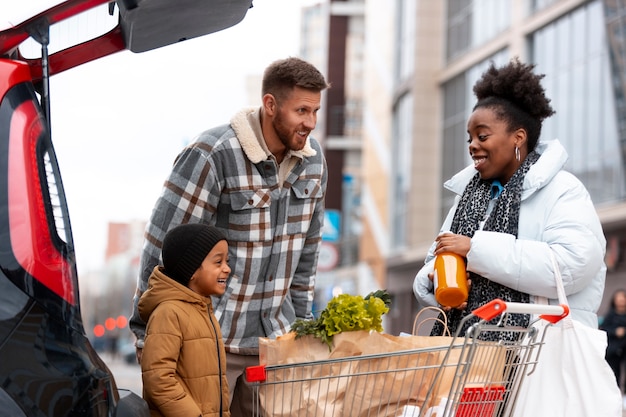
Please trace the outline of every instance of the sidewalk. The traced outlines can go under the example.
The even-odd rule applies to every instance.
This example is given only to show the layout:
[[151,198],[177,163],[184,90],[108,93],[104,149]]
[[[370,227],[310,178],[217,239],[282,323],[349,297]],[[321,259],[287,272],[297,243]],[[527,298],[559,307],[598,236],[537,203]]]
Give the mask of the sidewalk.
[[142,397],[142,387],[141,368],[137,363],[130,364],[124,361],[121,356],[113,357],[109,352],[100,352],[99,355],[110,369],[114,376],[117,387],[130,390],[136,394]]

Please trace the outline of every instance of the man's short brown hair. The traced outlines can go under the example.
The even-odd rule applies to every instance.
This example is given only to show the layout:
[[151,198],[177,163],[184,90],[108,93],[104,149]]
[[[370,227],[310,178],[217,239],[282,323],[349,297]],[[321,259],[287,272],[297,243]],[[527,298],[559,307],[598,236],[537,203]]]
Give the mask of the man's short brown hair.
[[294,57],[290,57],[285,59],[275,61],[267,67],[264,73],[262,84],[262,95],[271,94],[278,99],[284,98],[296,87],[318,92],[330,87],[324,77],[317,68],[308,62],[299,58]]

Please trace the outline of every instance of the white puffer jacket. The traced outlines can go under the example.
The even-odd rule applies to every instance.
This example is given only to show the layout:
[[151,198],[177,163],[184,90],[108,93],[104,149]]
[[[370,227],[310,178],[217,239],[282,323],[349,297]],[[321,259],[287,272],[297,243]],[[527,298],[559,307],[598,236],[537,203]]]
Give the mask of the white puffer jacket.
[[[553,251],[556,256],[573,318],[593,327],[598,327],[597,311],[603,296],[606,272],[604,261],[606,242],[599,219],[587,190],[577,178],[562,169],[568,157],[565,150],[558,140],[539,142],[536,150],[541,156],[525,176],[520,210],[518,239],[509,234],[478,230],[472,238],[470,250],[467,255],[467,269],[502,285],[536,296],[547,297],[551,304],[558,304],[553,269],[549,250]],[[428,273],[433,271],[435,243],[430,248],[424,265],[416,275],[413,287],[415,295],[422,306],[438,305],[434,298],[432,281],[428,280]],[[442,226],[441,231],[449,230],[460,196],[476,171],[472,165],[465,168],[444,184],[446,188],[456,193],[457,197]]]

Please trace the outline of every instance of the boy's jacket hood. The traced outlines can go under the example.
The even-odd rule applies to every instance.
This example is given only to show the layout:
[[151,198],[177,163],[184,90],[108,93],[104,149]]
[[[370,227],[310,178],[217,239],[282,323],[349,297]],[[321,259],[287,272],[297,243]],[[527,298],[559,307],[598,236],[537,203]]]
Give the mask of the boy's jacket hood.
[[162,267],[156,266],[150,277],[147,291],[142,296],[139,302],[138,307],[141,318],[146,322],[158,305],[166,301],[174,300],[178,300],[197,305],[201,309],[211,308],[211,302],[210,297],[204,297],[200,295],[164,274]]

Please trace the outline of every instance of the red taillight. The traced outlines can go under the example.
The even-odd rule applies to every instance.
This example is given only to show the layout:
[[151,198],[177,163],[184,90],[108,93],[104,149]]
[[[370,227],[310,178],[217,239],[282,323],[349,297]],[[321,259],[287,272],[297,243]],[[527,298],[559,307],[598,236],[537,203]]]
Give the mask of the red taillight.
[[11,244],[15,257],[22,268],[48,288],[72,305],[76,304],[74,282],[72,278],[73,269],[52,241],[42,187],[42,176],[39,171],[42,162],[38,160],[37,145],[43,134],[43,122],[33,102],[25,101],[16,108],[11,117],[10,132],[8,182],[8,206]]
[[2,98],[2,94],[7,92],[11,88],[19,83],[29,81],[30,79],[30,72],[28,66],[18,62],[8,60],[4,60],[0,68],[0,98]]

